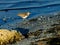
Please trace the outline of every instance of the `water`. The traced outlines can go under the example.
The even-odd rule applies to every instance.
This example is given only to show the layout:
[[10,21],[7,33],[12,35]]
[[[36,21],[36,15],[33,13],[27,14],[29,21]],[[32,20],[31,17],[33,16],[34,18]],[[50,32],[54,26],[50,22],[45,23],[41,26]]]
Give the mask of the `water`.
[[[30,16],[26,20],[31,19],[31,18],[35,18],[35,17],[40,15],[41,16],[41,15],[45,15],[45,16],[49,14],[55,14],[60,11],[60,0],[0,0],[0,18],[1,20],[0,20],[0,28],[13,29],[17,27],[17,23],[19,23],[22,22],[23,20],[22,18],[18,16],[19,13],[30,12],[31,13]],[[34,28],[35,28],[35,26],[29,27],[29,29],[33,28],[35,30]],[[4,18],[6,18],[6,21],[3,20]],[[22,24],[21,27],[25,27]],[[40,25],[38,26],[39,27]],[[34,24],[35,25],[35,24]],[[37,27],[37,26],[36,26]],[[41,27],[42,27],[42,26]],[[28,27],[27,28],[28,28]],[[37,29],[37,28],[36,28]]]
[[[17,15],[20,13],[28,12],[32,13],[30,15],[26,20],[33,18],[35,18],[37,16],[42,16],[40,15],[49,16],[50,14],[55,15],[58,13],[56,12],[60,12],[60,0],[0,0],[0,28],[10,29],[14,29],[17,28],[17,27],[17,23],[23,22],[23,19]],[[19,31],[23,34],[23,35],[28,33],[30,28],[31,31],[33,31],[37,29],[41,29],[38,27],[42,24],[38,24],[40,25],[38,26],[34,24],[34,26],[31,26],[33,23],[29,26],[27,26],[23,25],[25,26],[21,25],[20,27],[25,27],[23,26],[27,27],[28,30],[25,30],[21,28],[21,30],[20,28]],[[25,39],[22,41],[16,44],[12,44],[15,45],[29,45],[31,40],[32,42],[33,41],[35,40],[33,38],[31,39],[32,38],[27,39],[29,40]],[[2,19],[6,18],[8,20],[5,21]],[[17,31],[18,29],[16,29]],[[55,19],[55,18],[54,17],[54,19]],[[38,22],[37,21],[37,23],[38,23]],[[49,23],[48,22],[48,24],[49,24]],[[18,24],[18,25],[19,25],[20,24]],[[42,29],[42,26],[41,27]],[[23,30],[23,31],[22,32],[22,30]],[[33,39],[33,40],[32,40],[32,39]]]

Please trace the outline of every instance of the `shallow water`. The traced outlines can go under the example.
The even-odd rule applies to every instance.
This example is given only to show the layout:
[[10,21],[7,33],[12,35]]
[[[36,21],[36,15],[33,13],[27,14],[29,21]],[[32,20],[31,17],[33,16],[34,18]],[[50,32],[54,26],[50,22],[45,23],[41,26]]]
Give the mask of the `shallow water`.
[[[10,27],[8,26],[7,25],[7,24],[11,24],[11,23],[15,25],[17,23],[23,20],[21,19],[23,18],[16,16],[20,13],[25,12],[30,12],[31,13],[29,17],[27,19],[35,17],[39,15],[43,15],[44,14],[45,15],[49,13],[52,14],[55,12],[56,13],[60,11],[60,1],[58,0],[37,0],[39,1],[35,0],[0,0],[0,10],[3,10],[1,11],[0,12],[0,17],[3,21],[3,18],[7,18],[8,20],[7,19],[5,23],[1,22],[4,24],[1,24],[0,29],[1,27],[8,28],[9,27],[10,30]],[[4,9],[8,9],[8,11],[4,11]],[[16,9],[15,10],[15,8],[16,8]],[[11,10],[10,11],[10,9],[11,9]],[[14,9],[14,10],[13,11],[13,9]]]

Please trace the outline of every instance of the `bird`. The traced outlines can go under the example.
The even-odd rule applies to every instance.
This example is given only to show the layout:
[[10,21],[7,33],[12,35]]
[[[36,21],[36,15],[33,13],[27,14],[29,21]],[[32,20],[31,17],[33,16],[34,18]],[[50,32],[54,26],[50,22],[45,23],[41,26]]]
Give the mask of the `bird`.
[[26,12],[24,13],[20,13],[17,15],[24,19],[26,19],[30,14],[30,12]]

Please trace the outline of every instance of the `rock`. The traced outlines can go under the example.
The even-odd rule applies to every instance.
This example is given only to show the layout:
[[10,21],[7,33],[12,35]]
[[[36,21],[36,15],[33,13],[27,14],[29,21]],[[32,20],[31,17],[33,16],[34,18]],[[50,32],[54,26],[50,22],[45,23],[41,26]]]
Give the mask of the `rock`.
[[16,31],[17,30],[10,30],[12,31],[5,29],[0,29],[0,45],[4,45],[12,43],[14,43],[23,39],[24,37],[21,33]]
[[38,31],[28,33],[28,36],[31,37],[31,36],[36,37],[37,35],[37,37],[43,32],[40,30],[36,30]]

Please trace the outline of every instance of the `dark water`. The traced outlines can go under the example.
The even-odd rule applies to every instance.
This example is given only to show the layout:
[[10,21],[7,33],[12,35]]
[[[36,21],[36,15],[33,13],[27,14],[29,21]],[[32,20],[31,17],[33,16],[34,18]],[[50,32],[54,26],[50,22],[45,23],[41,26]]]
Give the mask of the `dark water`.
[[25,37],[29,31],[29,29],[19,28],[15,28],[16,30],[21,32]]

